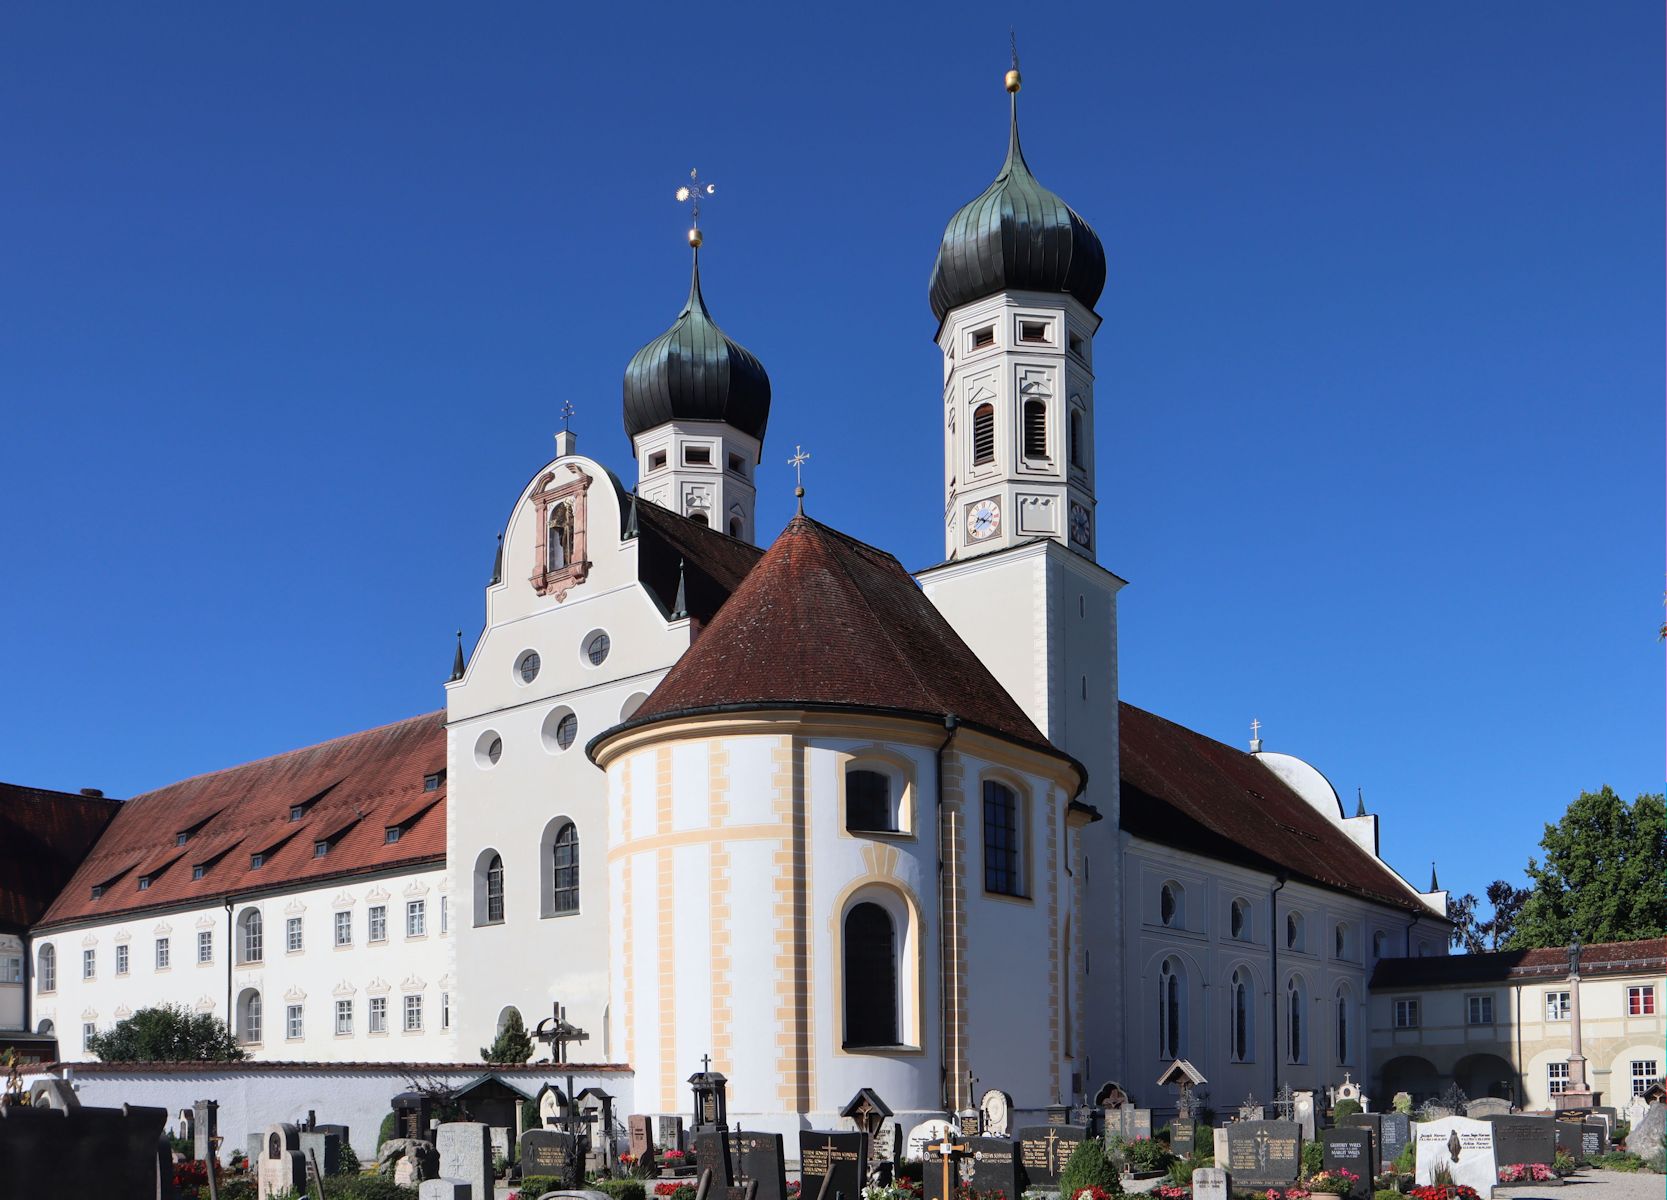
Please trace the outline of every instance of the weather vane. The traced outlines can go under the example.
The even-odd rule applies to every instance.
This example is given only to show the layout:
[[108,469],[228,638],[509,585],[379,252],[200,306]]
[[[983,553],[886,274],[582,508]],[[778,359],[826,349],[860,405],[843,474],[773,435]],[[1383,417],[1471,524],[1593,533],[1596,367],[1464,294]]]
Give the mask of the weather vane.
[[808,452],[803,451],[801,446],[796,443],[795,454],[788,459],[788,464],[795,468],[796,485],[794,494],[798,501],[798,513],[803,516],[803,499],[805,492],[802,482],[802,465],[812,457]]
[[698,226],[701,198],[715,194],[715,185],[701,182],[698,175],[698,169],[691,169],[690,176],[691,184],[679,187],[675,194],[678,202],[692,202],[691,217],[691,227],[688,235],[690,243],[697,248],[701,245],[703,238]]
[[563,404],[560,411],[563,421],[563,428],[564,432],[570,431],[570,422],[572,418],[576,413],[576,409],[571,400],[566,400]]

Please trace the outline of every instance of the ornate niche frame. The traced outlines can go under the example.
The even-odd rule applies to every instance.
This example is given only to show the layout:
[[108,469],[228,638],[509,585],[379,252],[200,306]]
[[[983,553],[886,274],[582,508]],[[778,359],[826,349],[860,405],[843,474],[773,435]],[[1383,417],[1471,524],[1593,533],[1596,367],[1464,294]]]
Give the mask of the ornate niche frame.
[[[538,480],[532,498],[536,505],[538,535],[535,548],[535,566],[530,581],[538,594],[551,596],[558,602],[562,601],[571,589],[585,581],[591,564],[587,557],[587,494],[593,478],[571,463],[565,467],[576,477],[558,485],[556,470],[548,471]],[[572,551],[566,564],[552,569],[547,565],[550,509],[564,501],[571,501],[573,513]]]

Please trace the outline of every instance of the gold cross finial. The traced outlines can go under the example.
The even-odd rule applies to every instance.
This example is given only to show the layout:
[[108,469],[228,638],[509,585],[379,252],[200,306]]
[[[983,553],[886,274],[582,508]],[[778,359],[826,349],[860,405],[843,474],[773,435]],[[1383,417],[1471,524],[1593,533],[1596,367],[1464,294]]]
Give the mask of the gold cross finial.
[[690,174],[691,183],[677,189],[675,195],[678,202],[692,202],[691,215],[691,226],[688,236],[691,245],[697,248],[702,244],[703,238],[698,226],[701,198],[715,194],[715,185],[701,182],[698,175],[698,169],[691,169]]
[[794,466],[796,479],[795,496],[798,501],[798,513],[803,516],[803,498],[805,494],[805,490],[802,484],[802,465],[812,457],[809,453],[803,451],[801,446],[796,443],[795,454],[788,459],[788,464]]

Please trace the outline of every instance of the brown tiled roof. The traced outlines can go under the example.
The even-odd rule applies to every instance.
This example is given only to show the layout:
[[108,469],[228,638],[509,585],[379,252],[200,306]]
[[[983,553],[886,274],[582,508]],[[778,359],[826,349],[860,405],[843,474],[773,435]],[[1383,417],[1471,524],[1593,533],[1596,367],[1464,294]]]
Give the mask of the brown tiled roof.
[[[1370,984],[1371,989],[1442,985],[1466,985],[1536,979],[1566,979],[1569,959],[1567,946],[1430,957],[1381,959],[1376,966]],[[1667,939],[1655,939],[1593,944],[1580,948],[1581,975],[1660,974],[1667,970]]]
[[1297,878],[1432,917],[1434,913],[1415,898],[1402,880],[1305,801],[1256,757],[1123,702],[1120,707],[1121,828],[1146,840]]
[[39,919],[74,873],[88,851],[121,808],[119,801],[0,783],[0,930],[21,931]]
[[[440,772],[445,764],[444,713],[433,713],[177,783],[128,800],[39,921],[43,926],[165,906],[208,902],[227,894],[298,885],[335,876],[443,860],[445,851],[444,780],[436,792],[424,793],[425,776]],[[388,845],[384,830],[390,816],[406,824],[399,841]],[[324,857],[314,857],[315,841],[337,838]],[[256,851],[267,855],[262,867],[252,870],[249,856]],[[298,822],[288,819],[294,805],[306,806]],[[178,835],[194,829],[183,848],[176,844]],[[203,879],[191,879],[196,865],[206,865]],[[138,879],[151,876],[150,887],[140,891]],[[93,885],[105,885],[102,896],[93,898]]]
[[443,1062],[373,1061],[359,1062],[242,1060],[235,1062],[194,1061],[126,1062],[83,1061],[77,1062],[53,1062],[40,1069],[55,1072],[71,1069],[77,1077],[96,1077],[110,1075],[202,1075],[228,1073],[240,1076],[301,1073],[316,1074],[352,1074],[356,1073],[421,1075],[425,1073],[454,1072],[484,1075],[542,1075],[557,1070],[579,1074],[624,1073],[635,1070],[630,1064],[565,1062],[560,1063],[488,1064],[477,1062]]
[[697,640],[668,673],[624,728],[684,713],[780,707],[857,709],[926,717],[937,722],[952,713],[963,723],[1064,758],[1043,736],[893,557],[802,515],[794,518]]
[[638,542],[638,577],[669,616],[677,611],[680,571],[683,590],[682,610],[699,623],[709,622],[724,602],[741,584],[763,553],[758,547],[724,534],[643,499],[634,501]]

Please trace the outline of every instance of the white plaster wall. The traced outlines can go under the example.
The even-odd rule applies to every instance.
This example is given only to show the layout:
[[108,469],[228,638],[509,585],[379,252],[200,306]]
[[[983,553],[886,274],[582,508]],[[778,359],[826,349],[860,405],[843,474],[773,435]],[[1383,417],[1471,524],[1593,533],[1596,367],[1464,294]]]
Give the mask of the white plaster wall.
[[[448,970],[450,934],[441,932],[441,906],[446,897],[444,871],[437,868],[407,873],[367,875],[233,903],[232,920],[254,907],[262,913],[264,957],[260,964],[232,963],[232,1003],[247,989],[258,989],[263,1001],[262,1042],[244,1047],[252,1058],[265,1061],[351,1062],[449,1059],[450,1036],[441,1026],[442,994],[449,992],[456,1012],[456,990]],[[62,1062],[96,1061],[82,1049],[82,1025],[91,1022],[102,1032],[140,1008],[171,1002],[227,1020],[228,913],[220,905],[143,913],[63,928],[33,939],[32,954],[48,943],[58,948],[57,990],[35,995],[33,1020],[54,1022]],[[368,1033],[368,996],[387,995],[389,1031],[383,1036]],[[422,995],[424,1024],[420,1033],[402,1030],[403,996]],[[406,904],[414,899],[425,902],[427,934],[418,938],[406,937]],[[387,940],[369,944],[367,911],[373,903],[387,907]],[[351,1035],[335,1035],[334,1009],[337,998],[353,1001],[354,1027]],[[304,1034],[299,1040],[285,1037],[285,1008],[294,1002],[303,1006]],[[334,946],[334,917],[341,910],[352,914],[353,945]],[[286,951],[286,920],[292,916],[303,920],[303,949]],[[170,938],[170,967],[157,970],[154,944],[161,935]],[[196,961],[199,930],[213,934],[212,959],[206,963]],[[116,975],[117,944],[129,946],[129,974]],[[95,951],[96,978],[82,977],[82,950]]]
[[[709,527],[731,534],[731,519],[740,520],[740,529],[732,535],[749,542],[755,541],[755,486],[752,477],[760,458],[761,442],[725,423],[710,421],[673,421],[647,431],[633,439],[633,449],[638,465],[638,495],[684,516],[705,515]],[[712,460],[706,464],[686,462],[685,447],[706,447]],[[658,467],[651,466],[657,453],[665,454],[665,463]],[[731,469],[730,457],[739,458],[738,469]]]
[[10,934],[0,934],[0,1030],[22,1030],[25,1008],[24,960],[25,952],[23,938]]

